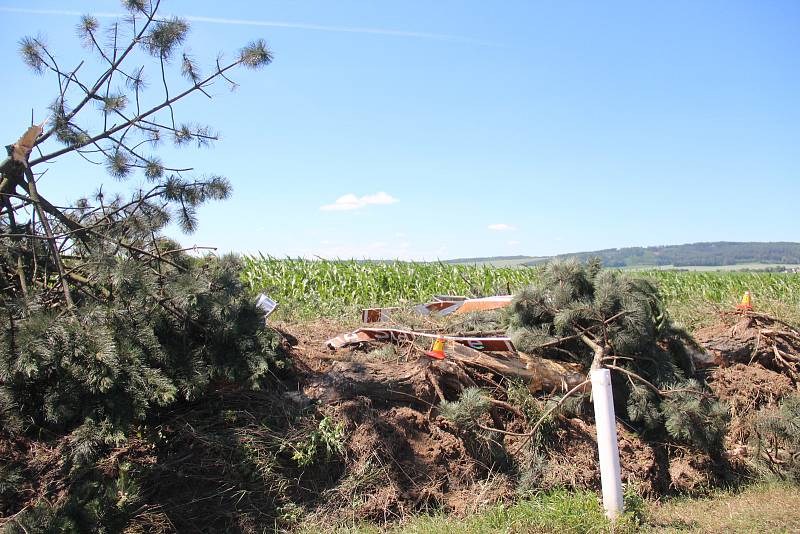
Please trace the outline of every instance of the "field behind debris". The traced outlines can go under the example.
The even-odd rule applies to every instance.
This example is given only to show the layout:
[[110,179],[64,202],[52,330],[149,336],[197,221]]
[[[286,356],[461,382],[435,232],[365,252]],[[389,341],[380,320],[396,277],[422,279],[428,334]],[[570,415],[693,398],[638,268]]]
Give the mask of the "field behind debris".
[[[265,292],[282,303],[281,317],[292,320],[325,317],[333,318],[356,317],[359,309],[371,307],[413,305],[443,294],[476,297],[513,293],[537,281],[542,267],[505,267],[492,265],[341,260],[286,259],[261,256],[245,257],[245,278],[251,289]],[[736,272],[721,271],[715,272],[647,270],[636,273],[650,279],[657,285],[673,318],[690,329],[706,325],[715,315],[716,308],[733,308],[745,290],[750,290],[760,310],[791,321],[800,321],[800,273]]]

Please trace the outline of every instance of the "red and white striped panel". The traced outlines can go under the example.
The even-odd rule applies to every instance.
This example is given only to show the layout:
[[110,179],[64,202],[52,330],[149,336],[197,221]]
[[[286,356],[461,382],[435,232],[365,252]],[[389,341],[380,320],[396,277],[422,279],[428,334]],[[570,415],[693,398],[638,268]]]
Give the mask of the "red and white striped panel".
[[[424,333],[407,330],[395,329],[362,328],[353,332],[339,335],[326,341],[327,347],[333,350],[368,341],[399,342],[412,341],[418,338],[426,338],[434,340],[438,337],[436,334]],[[476,350],[488,352],[511,352],[516,351],[509,337],[476,337],[442,336],[446,340],[465,345]]]

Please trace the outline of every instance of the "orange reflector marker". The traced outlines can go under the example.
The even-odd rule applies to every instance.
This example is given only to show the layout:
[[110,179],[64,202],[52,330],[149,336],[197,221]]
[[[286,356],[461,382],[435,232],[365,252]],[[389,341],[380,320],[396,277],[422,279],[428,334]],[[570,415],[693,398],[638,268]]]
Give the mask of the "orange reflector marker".
[[751,295],[750,291],[745,291],[740,304],[737,305],[737,309],[744,310],[753,310]]
[[431,351],[427,351],[425,354],[430,357],[436,359],[443,360],[446,356],[444,350],[445,339],[439,335],[434,342]]

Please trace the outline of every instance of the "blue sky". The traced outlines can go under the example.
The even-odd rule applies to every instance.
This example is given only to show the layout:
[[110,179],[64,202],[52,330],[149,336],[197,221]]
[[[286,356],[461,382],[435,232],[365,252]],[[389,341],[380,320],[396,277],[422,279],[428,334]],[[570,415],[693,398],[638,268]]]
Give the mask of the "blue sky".
[[[198,232],[179,238],[184,244],[213,245],[223,250],[297,256],[422,259],[521,254],[542,255],[615,247],[709,241],[800,241],[800,1],[543,2],[313,1],[221,2],[164,0],[162,12],[190,17],[192,32],[186,45],[202,65],[210,65],[220,50],[230,55],[251,39],[265,37],[275,56],[274,63],[261,71],[236,73],[237,91],[215,86],[212,102],[199,94],[175,108],[179,118],[211,124],[223,137],[212,149],[164,150],[165,162],[228,176],[235,188],[231,200],[201,208]],[[34,115],[43,119],[54,94],[53,80],[32,74],[17,57],[18,40],[25,35],[43,35],[64,64],[76,64],[83,53],[74,34],[77,12],[111,14],[122,11],[116,2],[0,1],[0,49],[5,50],[4,117],[0,129],[6,144],[15,141]],[[102,182],[107,190],[137,187],[143,180],[137,176],[122,184],[76,158],[56,162],[40,182],[40,191],[55,202],[86,195]]]

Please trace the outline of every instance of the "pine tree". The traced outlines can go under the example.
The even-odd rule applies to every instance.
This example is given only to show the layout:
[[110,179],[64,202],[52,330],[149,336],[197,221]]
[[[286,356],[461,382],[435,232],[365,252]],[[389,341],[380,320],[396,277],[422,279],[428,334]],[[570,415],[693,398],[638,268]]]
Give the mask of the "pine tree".
[[725,429],[727,412],[710,394],[707,387],[695,377],[689,349],[693,342],[689,336],[671,323],[656,288],[648,281],[619,271],[602,269],[598,260],[583,264],[574,261],[554,262],[544,268],[540,283],[521,292],[514,298],[509,333],[516,347],[521,351],[550,358],[581,363],[586,369],[609,368],[612,372],[617,413],[627,414],[627,419],[651,435],[665,433],[677,440],[695,445],[712,452],[718,452]]
[[[59,501],[42,500],[17,520],[23,531],[50,530],[98,531],[124,523],[126,504],[117,503],[120,485],[132,488],[137,484],[120,473],[109,483],[94,463],[110,447],[124,442],[136,426],[155,423],[174,403],[195,401],[219,386],[257,388],[265,386],[267,376],[282,365],[274,337],[240,279],[240,263],[236,257],[194,257],[163,233],[172,222],[189,234],[197,228],[196,208],[209,201],[225,199],[230,193],[229,181],[220,175],[197,175],[193,170],[164,163],[156,154],[161,143],[170,141],[176,146],[209,145],[218,138],[210,127],[177,120],[178,105],[190,94],[209,97],[212,84],[235,84],[230,75],[238,68],[259,69],[273,59],[263,40],[252,42],[227,61],[220,54],[205,74],[183,46],[190,28],[181,18],[159,16],[160,0],[124,0],[127,16],[102,28],[96,18],[84,15],[76,29],[90,57],[67,69],[41,37],[25,37],[20,43],[22,58],[35,73],[52,76],[58,89],[46,112],[50,117],[44,124],[31,126],[8,150],[8,157],[0,166],[0,425],[3,433],[23,437],[64,439],[66,492]],[[70,154],[85,159],[88,171],[98,170],[122,182],[139,174],[148,185],[127,195],[108,193],[99,180],[96,193],[59,207],[45,197],[48,179],[69,180],[69,176],[55,176],[55,166],[45,175],[50,164]],[[0,495],[11,496],[22,471],[17,465],[0,468]],[[170,70],[181,71],[182,87],[170,87]]]

